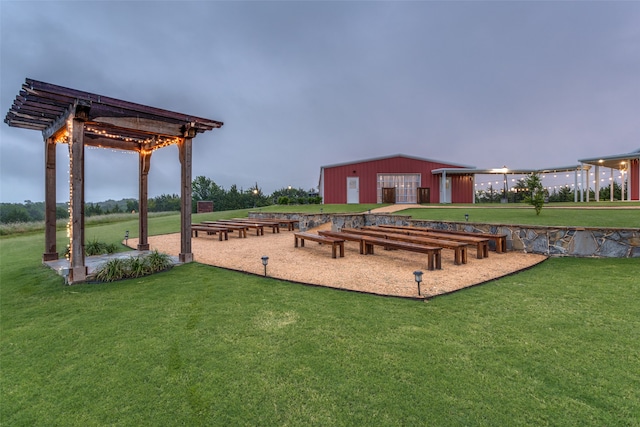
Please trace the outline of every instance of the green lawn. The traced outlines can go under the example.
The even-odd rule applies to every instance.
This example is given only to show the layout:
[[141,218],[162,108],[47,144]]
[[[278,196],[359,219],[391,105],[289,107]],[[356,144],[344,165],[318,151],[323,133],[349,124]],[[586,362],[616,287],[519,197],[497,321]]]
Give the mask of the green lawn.
[[537,225],[558,226],[640,228],[640,209],[605,209],[591,208],[587,209],[565,208],[543,208],[541,213],[538,217],[533,208],[492,206],[481,205],[463,207],[459,206],[445,207],[436,206],[432,207],[408,209],[396,212],[399,215],[409,215],[414,219],[421,219],[449,221],[465,221],[465,214],[469,214],[469,222],[499,224]]
[[[628,426],[640,425],[640,262],[636,259],[552,259],[528,271],[423,303],[310,287],[223,270],[193,263],[154,276],[102,285],[63,286],[63,280],[40,264],[44,236],[34,234],[0,238],[0,424],[9,426],[196,425],[355,425]],[[91,225],[86,234],[107,241],[119,241],[124,229],[137,230],[137,222]],[[177,216],[150,219],[152,234],[174,230]]]

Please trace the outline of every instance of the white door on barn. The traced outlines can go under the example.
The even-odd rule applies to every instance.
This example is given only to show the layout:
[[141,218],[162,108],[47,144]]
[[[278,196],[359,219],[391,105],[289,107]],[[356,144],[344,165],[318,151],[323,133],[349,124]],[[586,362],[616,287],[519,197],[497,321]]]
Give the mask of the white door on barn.
[[359,204],[359,177],[347,177],[347,204]]

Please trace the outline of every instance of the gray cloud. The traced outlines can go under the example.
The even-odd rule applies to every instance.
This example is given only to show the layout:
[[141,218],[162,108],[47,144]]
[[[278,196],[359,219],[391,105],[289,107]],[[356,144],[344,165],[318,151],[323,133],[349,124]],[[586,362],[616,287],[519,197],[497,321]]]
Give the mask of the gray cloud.
[[[321,165],[400,153],[480,166],[541,167],[576,163],[578,158],[637,150],[640,133],[640,3],[627,2],[195,2],[2,2],[1,6],[0,104],[5,115],[26,77],[226,122],[224,128],[198,136],[194,142],[194,176],[205,175],[227,188],[233,184],[246,188],[257,182],[267,192],[289,185],[306,188],[315,187]],[[39,200],[43,199],[43,145],[38,132],[12,129],[5,125],[0,128],[1,201]],[[116,153],[97,154],[92,151],[87,169],[87,201],[137,196],[137,163],[135,155]],[[179,192],[179,167],[175,146],[155,152],[152,160],[150,195]],[[62,163],[58,198],[64,200],[66,193]]]

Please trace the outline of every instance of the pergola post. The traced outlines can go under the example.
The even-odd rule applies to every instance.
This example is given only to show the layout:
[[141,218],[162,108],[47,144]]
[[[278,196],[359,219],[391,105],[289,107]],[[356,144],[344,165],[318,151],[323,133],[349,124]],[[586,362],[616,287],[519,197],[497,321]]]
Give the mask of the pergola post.
[[185,138],[178,143],[179,156],[181,165],[181,250],[179,254],[179,261],[185,263],[192,262],[193,258],[191,237],[191,221],[192,187],[192,139],[195,134],[194,129],[188,129],[185,133]]
[[43,254],[43,261],[58,260],[58,255],[56,245],[56,144],[53,137],[45,138],[45,229],[45,251]]
[[149,250],[148,235],[148,175],[150,168],[151,151],[140,151],[139,154],[139,242],[136,248],[140,251],[144,251]]
[[[84,242],[84,126],[84,120],[85,114],[76,114],[71,121],[71,127],[69,144],[70,178],[70,217],[71,221],[70,234],[71,243],[70,258],[70,266],[69,283],[85,281],[87,274],[87,268],[85,265]],[[82,112],[78,108],[76,113]]]

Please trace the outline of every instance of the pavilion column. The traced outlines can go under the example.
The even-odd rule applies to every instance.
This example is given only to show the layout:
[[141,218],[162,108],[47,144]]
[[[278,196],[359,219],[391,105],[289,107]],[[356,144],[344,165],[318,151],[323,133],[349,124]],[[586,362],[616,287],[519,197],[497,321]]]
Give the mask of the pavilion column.
[[577,203],[578,201],[578,193],[579,189],[578,184],[578,170],[577,168],[574,172],[574,203]]
[[81,114],[76,116],[72,119],[69,144],[70,178],[70,217],[71,221],[70,232],[71,245],[70,256],[70,266],[69,283],[86,281],[87,269],[85,265],[84,242],[85,238],[84,233],[84,206],[85,202],[84,191],[84,118],[86,115]]
[[45,251],[43,254],[43,261],[58,260],[58,255],[56,245],[56,144],[54,138],[45,138],[45,231]]
[[178,143],[179,156],[181,165],[181,250],[179,254],[179,261],[184,263],[193,262],[191,226],[192,192],[192,139],[195,135],[195,130],[188,129],[183,140]]
[[599,167],[597,164],[595,167],[595,191],[594,189],[595,195],[595,202],[599,202],[600,179],[600,172]]
[[443,171],[441,180],[440,203],[442,204],[447,203],[447,197],[446,199],[447,194],[446,187],[446,181],[447,177],[446,175],[446,171]]
[[614,200],[614,170],[612,167],[610,170],[610,201],[613,202]]
[[471,180],[471,184],[472,200],[472,204],[473,204],[477,203],[475,201],[476,192],[475,187],[475,175],[472,175],[470,176]]
[[150,169],[151,151],[140,151],[139,154],[139,242],[136,248],[140,251],[144,251],[149,250],[148,235],[148,174]]

